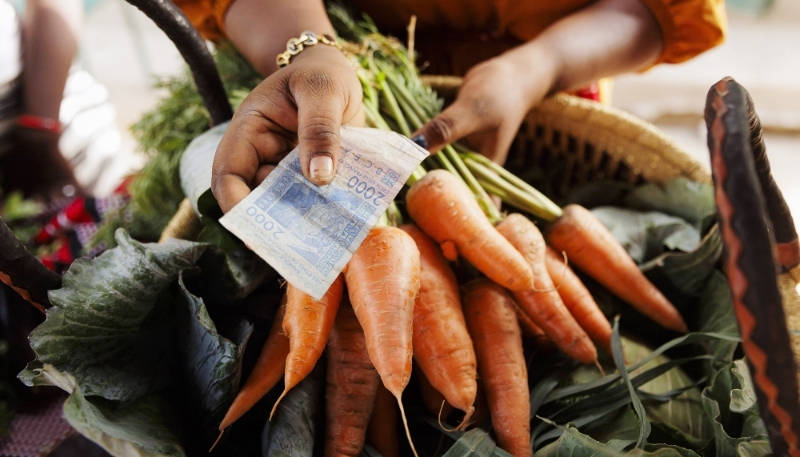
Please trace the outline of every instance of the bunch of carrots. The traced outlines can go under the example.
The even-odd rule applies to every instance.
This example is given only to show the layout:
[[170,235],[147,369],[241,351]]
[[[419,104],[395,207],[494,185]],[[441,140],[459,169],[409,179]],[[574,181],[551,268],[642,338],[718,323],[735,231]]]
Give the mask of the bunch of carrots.
[[[487,409],[500,447],[516,456],[531,456],[528,377],[522,343],[523,334],[545,338],[570,357],[584,364],[597,364],[597,346],[610,353],[611,325],[577,275],[567,266],[566,259],[661,326],[684,333],[687,326],[674,306],[646,279],[627,252],[587,209],[573,204],[562,209],[519,178],[480,155],[450,145],[427,160],[410,178],[406,193],[371,232],[321,301],[289,285],[257,364],[219,426],[221,434],[283,379],[285,387],[272,412],[287,392],[308,376],[325,351],[327,356],[325,456],[356,456],[362,451],[374,408],[396,401],[413,451],[401,395],[411,379],[412,366],[417,366],[424,401],[432,413],[447,417],[453,408],[464,412],[456,429],[463,430],[477,422]],[[434,93],[423,85],[406,49],[378,33],[367,23],[350,23],[353,56],[364,90],[364,103],[369,125],[410,134],[441,109]],[[522,212],[502,215],[488,194],[492,193]],[[474,272],[458,279],[452,267],[455,262],[471,265]],[[373,443],[384,456],[398,453],[383,441]],[[544,234],[525,213],[547,222]],[[400,223],[407,217],[414,223]]]

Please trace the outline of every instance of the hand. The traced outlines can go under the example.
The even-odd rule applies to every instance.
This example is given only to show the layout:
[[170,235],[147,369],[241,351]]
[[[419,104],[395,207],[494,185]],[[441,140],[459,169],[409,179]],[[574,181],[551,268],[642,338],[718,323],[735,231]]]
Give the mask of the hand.
[[469,145],[494,161],[502,164],[505,160],[509,148],[527,112],[546,95],[550,87],[550,80],[531,73],[519,65],[514,54],[508,53],[479,64],[467,72],[454,103],[420,129],[416,134],[424,137],[427,150],[436,151],[445,145],[466,137]]
[[318,186],[328,184],[333,177],[340,153],[340,128],[342,124],[363,125],[362,90],[354,70],[344,55],[336,48],[321,43],[307,49],[293,58],[290,64],[270,75],[249,94],[237,111],[217,150],[212,171],[212,190],[224,213],[240,201],[272,171],[277,163],[299,143],[302,170],[307,179]]

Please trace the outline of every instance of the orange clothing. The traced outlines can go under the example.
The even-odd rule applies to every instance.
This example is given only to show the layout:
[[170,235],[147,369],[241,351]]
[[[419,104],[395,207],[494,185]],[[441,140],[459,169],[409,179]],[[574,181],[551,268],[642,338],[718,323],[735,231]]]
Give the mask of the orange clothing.
[[[440,56],[443,46],[452,61],[443,67],[456,68],[450,73],[463,74],[465,70],[459,62],[478,62],[520,43],[532,39],[557,20],[591,4],[593,0],[350,0],[349,4],[371,16],[384,33],[402,34],[412,14],[417,16],[416,42],[421,54]],[[723,41],[727,26],[723,0],[641,0],[659,23],[664,41],[664,49],[657,63],[678,63],[689,59]],[[177,4],[206,38],[214,40],[224,36],[224,15],[233,0],[175,0]]]

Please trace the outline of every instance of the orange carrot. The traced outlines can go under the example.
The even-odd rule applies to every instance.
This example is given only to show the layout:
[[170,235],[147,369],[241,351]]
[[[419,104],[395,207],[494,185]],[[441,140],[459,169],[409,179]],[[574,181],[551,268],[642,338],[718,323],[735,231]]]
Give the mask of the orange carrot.
[[383,457],[397,457],[400,455],[399,450],[399,442],[397,434],[397,404],[392,393],[387,390],[384,386],[379,385],[374,408],[369,424],[368,433],[368,441],[373,448]]
[[565,354],[583,363],[589,364],[595,362],[597,358],[596,348],[586,333],[578,324],[563,303],[547,271],[545,264],[545,243],[540,231],[530,220],[520,214],[510,214],[496,228],[523,256],[528,263],[534,276],[534,288],[514,292],[517,302],[522,310],[530,317]]
[[275,317],[268,337],[253,370],[244,385],[240,390],[219,426],[221,432],[242,416],[279,382],[283,376],[287,356],[289,352],[289,340],[282,332],[282,324],[286,307],[286,296],[284,296],[279,309]]
[[474,341],[480,375],[486,391],[492,422],[500,446],[515,456],[530,456],[530,403],[526,363],[522,347],[521,332],[514,309],[513,300],[503,288],[485,279],[479,279],[466,284],[465,289],[464,310],[467,324]]
[[558,292],[564,304],[578,323],[586,332],[595,343],[599,344],[607,353],[611,355],[611,348],[610,344],[612,332],[612,328],[609,322],[582,281],[564,261],[563,257],[548,245],[546,249],[545,262],[548,272],[558,288]]
[[453,409],[451,405],[447,404],[445,397],[437,390],[432,385],[421,369],[418,370],[415,368],[416,375],[418,379],[423,404],[431,415],[443,419],[449,416]]
[[283,330],[290,342],[290,351],[287,357],[285,368],[284,390],[275,403],[270,416],[270,420],[280,402],[289,391],[310,373],[324,350],[339,307],[344,286],[343,278],[340,274],[319,301],[288,283],[287,287],[287,302],[285,314],[283,321]]
[[351,259],[345,271],[345,279],[348,289],[348,293],[356,315],[364,330],[369,356],[384,385],[396,397],[410,443],[410,436],[401,399],[402,393],[410,379],[412,358],[412,329],[414,302],[419,291],[419,279],[420,269],[419,252],[413,239],[403,231],[395,227],[374,227]]
[[658,324],[674,331],[684,333],[688,331],[687,327],[679,312],[644,275],[630,256],[604,225],[586,209],[578,205],[573,204],[565,207],[562,216],[549,226],[546,236],[547,240],[556,250],[565,252],[570,262],[580,268],[611,291]]
[[481,272],[499,284],[511,290],[522,290],[531,288],[533,283],[531,272],[524,259],[497,231],[486,217],[468,188],[447,170],[434,170],[429,172],[409,189],[406,198],[408,212],[420,228],[437,242],[446,246],[455,244],[457,251]]
[[515,308],[519,323],[524,336],[531,338],[542,339],[548,339],[545,333],[517,304]]
[[372,413],[380,378],[369,359],[363,331],[347,298],[343,298],[330,335],[327,352],[327,363],[325,456],[359,456],[364,444],[368,425]]
[[450,405],[467,413],[462,423],[467,424],[473,411],[477,385],[476,361],[472,341],[467,330],[460,301],[457,279],[436,244],[414,225],[405,225],[400,227],[413,238],[420,253],[420,290],[414,306],[413,339],[414,358],[433,387],[442,394]]

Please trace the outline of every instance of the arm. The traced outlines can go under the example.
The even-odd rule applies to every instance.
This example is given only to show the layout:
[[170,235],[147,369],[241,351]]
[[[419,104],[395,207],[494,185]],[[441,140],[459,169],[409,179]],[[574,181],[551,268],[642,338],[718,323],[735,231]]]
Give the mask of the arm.
[[79,0],[27,0],[26,13],[23,19],[24,65],[24,113],[57,119],[69,69],[77,52],[79,31],[82,25],[83,3]]
[[237,111],[217,150],[212,171],[212,189],[224,213],[242,199],[274,169],[274,165],[299,144],[301,164],[305,176],[316,185],[326,185],[333,177],[339,154],[340,126],[346,123],[363,124],[361,84],[347,58],[337,48],[321,43],[310,47],[294,57],[288,66],[278,70],[275,57],[286,49],[286,42],[307,30],[320,34],[335,35],[321,0],[237,0],[230,7],[225,18],[227,35],[253,65],[267,78],[249,94]]
[[[27,0],[26,13],[22,21],[23,55],[23,114],[53,119],[58,119],[68,72],[77,51],[78,35],[82,20],[83,6],[81,0]],[[81,192],[71,167],[58,148],[59,134],[30,128],[17,128],[15,149],[5,158],[4,167],[13,171],[6,175],[8,188],[19,189],[27,195],[38,195],[46,200],[61,197],[65,186],[72,186],[72,191]]]
[[418,131],[432,151],[468,135],[482,153],[500,163],[504,161],[509,147],[526,113],[546,96],[562,90],[574,89],[603,77],[646,68],[657,61],[663,46],[659,25],[648,9],[637,0],[601,0],[557,22],[536,38],[501,55],[477,65],[467,73],[456,101],[440,115]]

